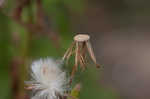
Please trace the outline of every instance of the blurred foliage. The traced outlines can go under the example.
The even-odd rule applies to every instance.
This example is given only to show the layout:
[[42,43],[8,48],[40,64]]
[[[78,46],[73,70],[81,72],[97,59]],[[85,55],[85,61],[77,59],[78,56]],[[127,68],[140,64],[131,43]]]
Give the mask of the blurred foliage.
[[9,73],[10,71],[10,67],[9,67],[12,55],[11,52],[11,35],[10,31],[11,31],[10,27],[9,23],[10,25],[10,20],[0,12],[0,20],[1,18],[0,27],[0,67],[1,65],[0,74],[0,79],[1,77],[0,84],[1,88],[0,89],[0,98],[3,99],[7,99],[9,97],[10,93],[10,87],[11,89],[10,82],[11,84],[10,79]]
[[[74,33],[71,33],[71,25],[70,14],[72,13],[76,13],[80,14],[83,13],[85,4],[84,1],[80,0],[44,0],[42,1],[45,14],[44,21],[48,28],[49,29],[60,36],[60,48],[56,48],[55,44],[53,43],[56,42],[50,39],[48,34],[39,34],[33,33],[20,24],[10,17],[6,16],[6,14],[4,13],[12,14],[13,9],[17,6],[17,0],[16,1],[15,3],[10,0],[7,1],[3,9],[4,10],[0,12],[0,67],[1,65],[0,74],[0,99],[12,99],[12,80],[14,79],[11,73],[16,68],[12,68],[12,61],[14,58],[19,59],[20,63],[18,63],[19,65],[17,66],[18,70],[19,80],[20,82],[19,87],[19,91],[25,92],[24,91],[24,86],[23,84],[25,79],[27,79],[27,72],[28,64],[30,64],[32,60],[34,60],[38,58],[50,57],[59,58],[63,56],[63,54],[69,46],[71,44]],[[97,80],[99,79],[99,71],[92,68],[89,68],[86,72],[82,73],[78,73],[78,74],[76,78],[79,79],[75,82],[81,81],[81,84],[83,80],[83,87],[81,91],[80,98],[81,99],[116,99],[116,95],[111,91],[103,88]],[[36,22],[34,15],[36,15],[36,8],[35,1],[32,1],[32,3],[30,6],[26,6],[23,10],[22,17],[25,22],[29,22],[34,23]],[[71,68],[72,64],[69,64],[67,67]],[[73,63],[73,59],[71,59],[71,63]]]

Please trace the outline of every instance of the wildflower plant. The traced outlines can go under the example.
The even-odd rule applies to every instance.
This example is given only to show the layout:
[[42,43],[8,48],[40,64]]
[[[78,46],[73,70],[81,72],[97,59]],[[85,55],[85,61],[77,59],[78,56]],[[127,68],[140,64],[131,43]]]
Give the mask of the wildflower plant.
[[[74,88],[71,89],[70,86],[70,81],[72,81],[72,79],[76,70],[77,70],[77,67],[80,63],[80,67],[84,70],[86,66],[86,51],[88,52],[91,58],[98,68],[99,66],[96,61],[92,48],[89,41],[90,38],[89,35],[81,34],[74,37],[74,41],[72,45],[68,49],[64,55],[62,59],[62,61],[57,61],[51,58],[42,59],[34,61],[31,65],[31,71],[30,76],[31,74],[31,80],[26,82],[25,81],[26,87],[24,87],[28,90],[32,90],[33,94],[34,93],[36,94],[32,96],[31,99],[78,99],[81,86],[81,84],[76,84]],[[67,77],[66,74],[66,73],[62,68],[62,62],[66,60],[65,59],[69,60],[70,56],[72,55],[75,54],[75,64],[72,71],[71,77]]]

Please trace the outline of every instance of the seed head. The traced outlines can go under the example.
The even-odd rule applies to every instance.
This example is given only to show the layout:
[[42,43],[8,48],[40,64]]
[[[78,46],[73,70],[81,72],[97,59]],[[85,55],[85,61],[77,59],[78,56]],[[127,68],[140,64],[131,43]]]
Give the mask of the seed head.
[[41,59],[33,62],[31,66],[31,74],[32,80],[25,83],[29,86],[25,89],[32,89],[33,92],[37,92],[36,93],[32,98],[33,99],[58,99],[59,96],[63,96],[63,95],[67,89],[67,85],[69,80],[67,80],[66,73],[61,70],[61,64],[58,63],[54,60],[50,58],[46,58],[48,59]]

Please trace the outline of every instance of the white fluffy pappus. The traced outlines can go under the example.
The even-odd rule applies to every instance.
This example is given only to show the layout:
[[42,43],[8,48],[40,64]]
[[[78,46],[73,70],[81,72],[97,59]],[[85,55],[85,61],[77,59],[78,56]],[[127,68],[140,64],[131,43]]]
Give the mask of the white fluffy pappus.
[[69,80],[67,79],[66,74],[63,70],[62,72],[61,65],[61,63],[57,63],[56,60],[55,60],[51,58],[46,58],[48,59],[41,59],[33,62],[31,66],[31,74],[32,80],[27,82],[30,86],[31,84],[33,89],[33,92],[36,92],[34,96],[33,95],[32,99],[59,99],[58,96],[58,94],[62,96],[64,95],[65,91],[67,91],[67,87],[68,83]]

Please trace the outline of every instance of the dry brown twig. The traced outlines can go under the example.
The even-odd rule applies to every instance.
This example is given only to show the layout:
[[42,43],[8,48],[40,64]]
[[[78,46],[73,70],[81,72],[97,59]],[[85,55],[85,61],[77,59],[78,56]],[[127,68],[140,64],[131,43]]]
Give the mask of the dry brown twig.
[[17,4],[16,3],[16,8],[11,11],[13,12],[7,13],[5,12],[3,7],[2,9],[0,5],[0,10],[4,15],[9,17],[9,18],[17,23],[21,26],[22,26],[28,31],[34,35],[47,35],[54,44],[55,47],[58,48],[61,46],[60,43],[60,36],[56,32],[54,33],[50,28],[45,22],[46,22],[45,19],[45,15],[43,7],[41,0],[35,0],[36,6],[37,8],[35,18],[36,16],[36,22],[34,23],[24,21],[22,18],[23,9],[26,7],[29,7],[30,3],[31,5],[31,0],[22,0],[20,1],[16,0]]
[[[63,61],[66,60],[68,61],[71,55],[74,54],[75,54],[75,60],[75,64],[72,70],[71,79],[71,81],[73,77],[76,71],[77,71],[78,65],[80,65],[80,68],[83,70],[85,70],[87,61],[86,62],[87,57],[86,59],[86,54],[87,52],[90,56],[92,61],[93,61],[97,68],[98,68],[101,66],[98,64],[97,63],[92,47],[89,40],[90,40],[90,36],[86,34],[79,34],[75,36],[74,39],[73,43],[71,45],[67,50],[64,55],[62,59]],[[75,50],[75,53],[74,52]]]

